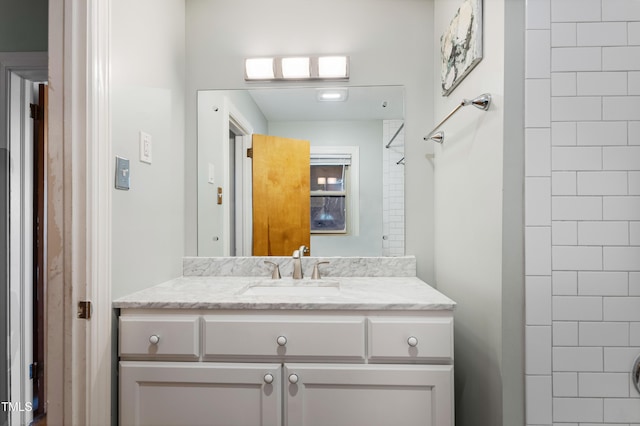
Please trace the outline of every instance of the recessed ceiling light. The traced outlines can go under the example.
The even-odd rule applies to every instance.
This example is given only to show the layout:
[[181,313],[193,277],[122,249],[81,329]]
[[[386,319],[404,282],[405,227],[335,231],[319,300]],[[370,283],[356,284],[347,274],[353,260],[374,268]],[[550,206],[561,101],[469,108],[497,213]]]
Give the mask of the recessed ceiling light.
[[348,88],[335,88],[333,89],[317,89],[317,101],[337,102],[344,101],[348,98]]

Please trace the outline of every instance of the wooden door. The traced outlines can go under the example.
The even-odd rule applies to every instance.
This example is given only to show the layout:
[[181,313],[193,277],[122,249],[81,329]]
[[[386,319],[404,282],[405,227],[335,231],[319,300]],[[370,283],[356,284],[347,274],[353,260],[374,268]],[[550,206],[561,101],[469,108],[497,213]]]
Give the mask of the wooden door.
[[282,425],[281,400],[281,364],[225,363],[122,361],[120,365],[120,424],[130,426],[142,425],[165,426],[247,426],[251,425],[278,426]]
[[412,365],[370,364],[366,365],[344,364],[285,364],[284,388],[285,400],[285,414],[288,426],[349,426],[356,425],[379,426],[453,426],[453,367],[449,365]]
[[310,141],[254,134],[252,139],[253,149],[253,163],[252,167],[253,179],[253,256],[290,256],[295,249],[302,245],[310,247]]

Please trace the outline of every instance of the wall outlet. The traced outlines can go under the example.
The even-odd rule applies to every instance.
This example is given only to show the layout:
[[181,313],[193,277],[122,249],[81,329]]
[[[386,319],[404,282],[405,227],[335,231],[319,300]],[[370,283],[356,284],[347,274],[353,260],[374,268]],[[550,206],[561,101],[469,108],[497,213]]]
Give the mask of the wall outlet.
[[141,131],[139,133],[140,155],[140,161],[145,163],[152,164],[152,139],[151,135]]

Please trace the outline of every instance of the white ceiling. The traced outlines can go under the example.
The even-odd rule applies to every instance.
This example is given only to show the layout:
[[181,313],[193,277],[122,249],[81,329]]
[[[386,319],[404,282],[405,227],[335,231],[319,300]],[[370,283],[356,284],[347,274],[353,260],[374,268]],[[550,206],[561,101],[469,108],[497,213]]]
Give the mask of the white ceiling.
[[[400,86],[348,86],[348,99],[343,102],[322,102],[317,100],[317,88],[308,87],[294,88],[274,88],[252,89],[248,91],[268,121],[347,120],[361,120],[404,119],[404,88]],[[332,86],[323,86],[322,89],[328,89]]]

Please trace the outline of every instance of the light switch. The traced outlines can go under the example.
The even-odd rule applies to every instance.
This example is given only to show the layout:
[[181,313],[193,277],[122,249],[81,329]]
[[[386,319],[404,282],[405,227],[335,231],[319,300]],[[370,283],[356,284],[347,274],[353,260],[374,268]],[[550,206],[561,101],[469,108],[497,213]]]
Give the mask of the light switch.
[[140,131],[139,133],[140,155],[140,161],[150,164],[152,163],[152,138],[150,134]]
[[129,160],[121,157],[116,157],[115,180],[115,188],[122,190],[130,190],[130,173]]

